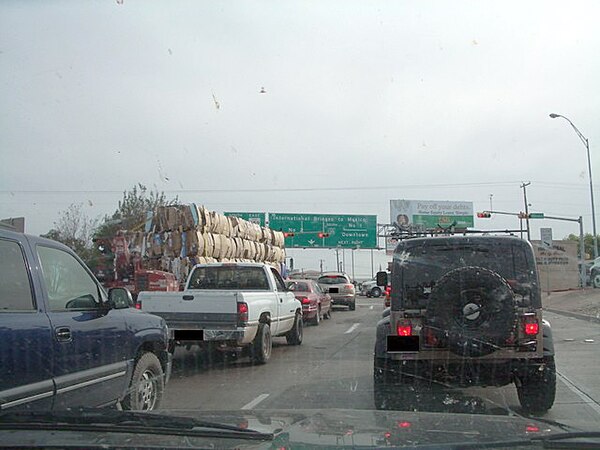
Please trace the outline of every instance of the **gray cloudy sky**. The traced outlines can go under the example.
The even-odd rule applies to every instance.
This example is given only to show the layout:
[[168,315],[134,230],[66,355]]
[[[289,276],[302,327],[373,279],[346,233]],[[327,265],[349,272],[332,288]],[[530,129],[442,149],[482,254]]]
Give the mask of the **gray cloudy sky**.
[[[113,212],[122,191],[139,182],[215,210],[377,214],[379,222],[389,222],[389,199],[472,200],[476,210],[489,209],[489,194],[493,194],[493,208],[516,212],[523,208],[521,181],[532,181],[527,193],[533,210],[565,216],[585,216],[587,232],[591,222],[585,149],[566,121],[547,118],[551,111],[569,116],[590,140],[594,170],[600,184],[600,145],[598,81],[600,77],[600,2],[335,1],[235,2],[159,2],[124,0],[123,5],[113,1],[3,1],[0,5],[0,217],[26,216],[28,233],[45,233],[69,203],[84,202],[91,217]],[[533,237],[538,237],[538,226],[552,226],[558,238],[577,230],[576,226],[558,222],[534,222]],[[475,226],[515,227],[518,220],[498,217]],[[295,253],[307,267],[320,253]],[[333,270],[330,252],[323,254]]]

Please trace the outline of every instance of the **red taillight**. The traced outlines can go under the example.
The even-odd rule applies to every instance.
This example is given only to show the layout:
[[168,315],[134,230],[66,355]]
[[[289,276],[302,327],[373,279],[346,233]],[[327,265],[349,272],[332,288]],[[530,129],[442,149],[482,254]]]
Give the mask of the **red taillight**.
[[539,330],[539,326],[537,322],[533,322],[531,323],[525,323],[525,334],[530,335],[534,335],[538,334]]
[[405,421],[401,421],[397,423],[398,428],[410,428],[411,426],[411,422]]
[[354,287],[354,285],[352,284],[346,284],[343,286],[347,289],[353,289]]
[[300,297],[298,298],[304,306],[305,305],[306,305],[311,303],[310,299],[307,297]]
[[142,308],[142,306],[141,301],[139,301],[135,303],[135,308],[139,310],[143,309]]
[[408,325],[404,324],[398,324],[397,327],[397,335],[400,336],[410,336],[412,332],[412,327],[409,323]]
[[248,307],[247,303],[241,302],[240,301],[237,305],[238,315],[238,322],[247,322],[248,320]]
[[540,431],[539,427],[538,427],[534,425],[527,425],[526,428],[526,432],[531,433],[536,433]]
[[386,432],[385,431],[384,436],[386,439],[390,439],[392,435],[390,432]]

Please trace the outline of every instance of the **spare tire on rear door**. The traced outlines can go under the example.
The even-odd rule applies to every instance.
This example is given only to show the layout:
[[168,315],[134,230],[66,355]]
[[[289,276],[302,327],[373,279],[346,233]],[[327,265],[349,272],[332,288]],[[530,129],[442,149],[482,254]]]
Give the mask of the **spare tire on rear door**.
[[495,272],[481,267],[468,266],[452,270],[441,277],[433,288],[427,305],[426,324],[434,333],[447,340],[449,350],[460,356],[477,357],[491,354],[500,347],[506,346],[506,342],[516,330],[517,322],[517,314],[513,291],[505,279]]

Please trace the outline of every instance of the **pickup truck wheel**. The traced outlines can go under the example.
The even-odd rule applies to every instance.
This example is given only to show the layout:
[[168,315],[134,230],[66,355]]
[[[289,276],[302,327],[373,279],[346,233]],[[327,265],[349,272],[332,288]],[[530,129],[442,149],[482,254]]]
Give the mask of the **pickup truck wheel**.
[[597,271],[593,272],[591,278],[593,287],[596,288],[600,288],[600,272],[595,272]]
[[272,338],[269,325],[266,323],[260,323],[258,329],[257,334],[253,343],[252,348],[252,357],[253,361],[259,364],[265,364],[270,359],[272,348]]
[[303,322],[302,318],[300,314],[296,314],[294,324],[292,329],[286,335],[286,340],[289,345],[299,345],[302,343],[303,335]]
[[551,408],[555,400],[556,388],[556,370],[554,357],[546,357],[542,370],[536,370],[530,374],[527,378],[521,380],[520,385],[517,385],[517,391],[519,400],[522,407],[526,412],[537,414],[542,414]]
[[372,297],[377,298],[378,298],[382,295],[382,291],[381,288],[377,287],[374,287],[371,291],[371,293]]
[[135,366],[127,397],[123,400],[122,405],[123,409],[130,410],[151,411],[157,409],[162,399],[164,388],[164,380],[163,371],[160,362],[155,354],[147,352],[141,355]]

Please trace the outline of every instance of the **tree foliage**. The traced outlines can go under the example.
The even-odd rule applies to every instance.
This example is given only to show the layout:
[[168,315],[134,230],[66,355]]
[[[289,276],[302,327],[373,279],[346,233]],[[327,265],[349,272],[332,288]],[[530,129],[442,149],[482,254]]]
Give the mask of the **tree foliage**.
[[[584,243],[585,259],[589,259],[593,258],[594,254],[593,245],[593,234],[587,232],[584,236]],[[565,239],[572,241],[577,242],[578,246],[578,254],[579,252],[579,235],[569,234]],[[598,238],[599,246],[600,244],[600,238]]]
[[118,230],[129,230],[134,231],[143,230],[147,217],[148,211],[155,212],[158,207],[163,206],[170,206],[178,203],[178,198],[168,199],[163,192],[148,190],[146,186],[139,183],[131,189],[123,192],[123,198],[118,202],[118,207],[111,216],[105,216],[102,223],[98,228],[94,234],[97,237],[107,237],[114,236]]
[[89,218],[83,210],[83,203],[73,203],[65,210],[60,212],[58,221],[54,222],[54,226],[49,232],[41,236],[63,243],[69,247],[85,260],[90,258],[93,252],[93,245],[92,238],[98,223],[98,219]]

